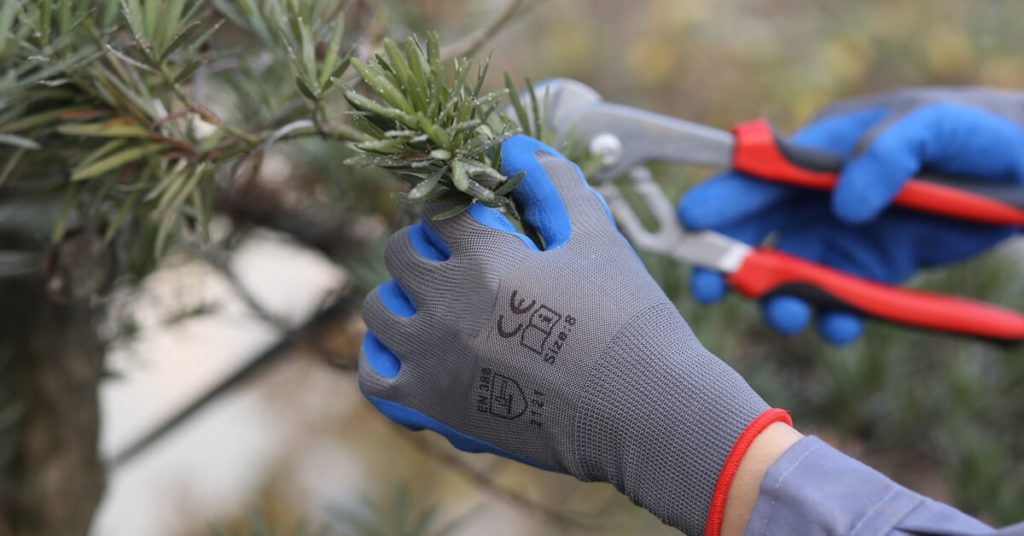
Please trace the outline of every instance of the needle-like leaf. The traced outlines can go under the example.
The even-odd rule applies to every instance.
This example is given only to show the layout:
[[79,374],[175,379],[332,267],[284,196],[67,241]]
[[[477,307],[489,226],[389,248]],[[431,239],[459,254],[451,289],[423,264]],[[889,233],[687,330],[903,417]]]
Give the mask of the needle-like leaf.
[[505,81],[511,103],[516,115],[516,118],[521,128],[528,132],[530,128],[530,119],[524,107],[520,101],[517,89],[509,74],[505,72]]
[[[414,37],[407,38],[402,47],[388,38],[383,41],[384,52],[371,63],[353,62],[356,71],[375,94],[375,98],[357,93],[352,87],[344,89],[345,97],[357,114],[352,121],[370,138],[353,146],[364,153],[347,159],[346,163],[356,165],[374,165],[392,170],[413,185],[409,193],[398,196],[407,203],[443,199],[455,202],[464,211],[466,200],[507,209],[509,215],[519,214],[507,196],[523,177],[506,178],[500,171],[500,147],[502,142],[519,130],[519,126],[495,112],[505,95],[519,95],[510,77],[506,76],[506,89],[482,94],[488,69],[486,62],[476,69],[474,78],[468,77],[474,66],[468,59],[456,58],[446,62],[441,60],[437,34],[429,33],[425,50]],[[516,99],[511,99],[513,108],[525,129],[539,123],[540,108],[535,99],[529,110]]]
[[118,118],[99,123],[71,123],[57,127],[57,131],[64,135],[75,136],[118,138],[144,138],[153,136],[153,132],[149,129],[143,127],[128,118]]
[[338,75],[334,74],[336,69],[345,28],[345,17],[344,13],[335,20],[332,30],[331,38],[328,44],[321,69],[319,83],[321,91],[325,89],[330,80]]
[[0,144],[31,150],[38,150],[42,148],[39,143],[29,138],[9,133],[0,133]]
[[71,181],[80,181],[92,178],[141,159],[147,156],[156,154],[167,149],[163,144],[148,144],[125,149],[117,152],[100,160],[83,167],[73,170],[71,176]]
[[182,45],[186,43],[201,26],[200,21],[192,21],[174,37],[168,46],[164,48],[159,58],[159,61],[163,61]]
[[393,84],[387,77],[380,66],[372,65],[368,65],[357,59],[352,59],[352,65],[366,83],[376,91],[382,98],[393,106],[400,109],[407,114],[414,114],[415,110],[411,104],[404,96],[400,89]]

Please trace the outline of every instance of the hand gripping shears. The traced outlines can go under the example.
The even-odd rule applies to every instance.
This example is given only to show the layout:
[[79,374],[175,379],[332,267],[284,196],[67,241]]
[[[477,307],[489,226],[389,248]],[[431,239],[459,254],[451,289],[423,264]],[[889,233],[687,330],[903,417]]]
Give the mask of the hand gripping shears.
[[[688,231],[680,224],[673,206],[644,164],[652,160],[737,169],[757,178],[807,188],[832,190],[843,162],[837,155],[793,145],[781,140],[765,120],[742,123],[729,132],[627,106],[604,102],[594,89],[572,79],[554,79],[535,88],[549,126],[561,143],[570,138],[601,161],[601,167],[588,178],[605,198],[622,231],[638,249],[668,256],[683,262],[724,272],[729,286],[750,299],[760,299],[779,292],[799,296],[822,308],[849,310],[895,324],[1010,343],[1024,341],[1024,314],[996,305],[960,297],[901,288],[868,280],[766,247],[754,247],[714,231]],[[909,181],[893,203],[899,207],[973,222],[1003,225],[1024,225],[1024,188],[993,185],[952,178],[918,177]],[[658,228],[650,232],[611,180],[624,175],[655,219]]]

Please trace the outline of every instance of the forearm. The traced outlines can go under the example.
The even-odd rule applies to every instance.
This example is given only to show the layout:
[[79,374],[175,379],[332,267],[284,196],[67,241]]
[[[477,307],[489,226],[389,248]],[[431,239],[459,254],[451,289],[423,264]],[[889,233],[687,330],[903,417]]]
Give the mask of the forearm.
[[810,533],[823,534],[901,534],[934,535],[1024,534],[1024,523],[996,531],[983,523],[947,505],[931,500],[905,488],[860,462],[841,453],[814,437],[801,438],[796,431],[782,425],[775,425],[756,441],[740,469],[736,482],[729,495],[723,534],[739,534],[760,535]]

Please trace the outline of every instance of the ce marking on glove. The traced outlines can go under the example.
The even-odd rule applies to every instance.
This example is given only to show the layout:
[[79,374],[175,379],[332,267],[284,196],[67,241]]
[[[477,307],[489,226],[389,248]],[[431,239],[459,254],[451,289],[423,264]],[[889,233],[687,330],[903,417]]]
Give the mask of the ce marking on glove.
[[[507,319],[505,314],[499,314],[496,325],[497,333],[504,338],[512,338],[518,336],[521,346],[543,357],[544,362],[553,365],[578,320],[570,315],[563,315],[543,304],[538,304],[536,300],[520,298],[517,290],[512,290],[508,305],[512,320]],[[528,314],[529,318],[526,323],[520,320]],[[561,322],[561,330],[554,332]]]

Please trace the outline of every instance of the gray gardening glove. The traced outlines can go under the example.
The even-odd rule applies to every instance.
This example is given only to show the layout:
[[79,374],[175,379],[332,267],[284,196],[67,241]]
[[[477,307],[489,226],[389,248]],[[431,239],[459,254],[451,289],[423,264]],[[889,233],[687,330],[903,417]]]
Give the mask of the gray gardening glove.
[[719,523],[731,476],[750,441],[771,422],[789,420],[782,410],[772,410],[733,369],[705,350],[614,225],[601,197],[586,184],[578,168],[553,150],[526,136],[515,136],[502,146],[503,174],[527,173],[513,194],[528,224],[544,239],[543,251],[512,227],[499,212],[479,205],[456,217],[435,222],[430,216],[444,207],[428,207],[422,223],[401,230],[387,243],[386,262],[393,279],[374,290],[363,305],[368,328],[360,361],[359,378],[363,393],[382,413],[408,428],[435,430],[462,450],[493,453],[590,481],[607,481],[669,524],[695,535]]

